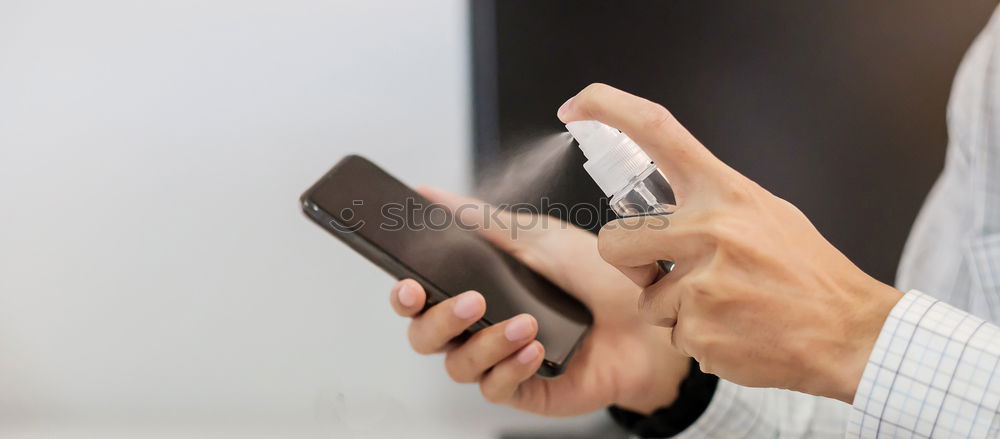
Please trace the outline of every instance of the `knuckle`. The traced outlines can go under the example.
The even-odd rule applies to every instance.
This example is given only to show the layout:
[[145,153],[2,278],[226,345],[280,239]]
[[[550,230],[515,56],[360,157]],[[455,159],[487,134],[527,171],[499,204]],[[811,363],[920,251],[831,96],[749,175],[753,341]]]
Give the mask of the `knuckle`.
[[685,320],[684,325],[679,335],[678,328],[675,328],[672,340],[676,342],[675,347],[699,363],[700,368],[704,366],[709,355],[703,348],[700,333],[703,329],[698,325],[692,325],[691,320]]
[[427,355],[433,353],[433,350],[425,340],[421,330],[417,324],[411,323],[408,330],[408,339],[413,350],[417,353],[423,355]]
[[491,386],[486,385],[486,383],[481,383],[479,387],[480,388],[480,392],[484,400],[491,403],[496,404],[501,404],[505,402],[499,390]]
[[467,383],[476,381],[476,377],[472,375],[469,371],[474,370],[474,366],[471,365],[472,361],[470,358],[457,355],[453,353],[450,353],[445,356],[445,368],[448,375],[453,381],[460,383]]
[[755,193],[760,186],[742,177],[738,183],[728,185],[726,189],[723,193],[727,201],[735,203],[750,203],[755,197]]
[[589,84],[583,88],[579,95],[586,97],[592,97],[596,95],[602,95],[613,89],[612,87],[606,84],[598,82]]
[[703,339],[700,335],[700,333],[703,329],[698,325],[689,325],[688,330],[690,335],[684,338],[686,350],[694,357],[702,359],[704,352],[704,346]]
[[705,276],[691,275],[684,280],[683,294],[685,301],[694,302],[703,305],[712,297],[713,287],[711,279]]
[[700,352],[703,354],[703,357],[712,355],[725,347],[718,337],[710,329],[706,329],[705,335],[700,338],[698,347]]
[[797,218],[811,223],[811,222],[804,212],[792,203],[788,201],[778,197],[772,195],[772,199],[776,200],[776,204],[778,209],[794,218]]
[[703,223],[704,232],[712,243],[733,243],[739,241],[742,237],[742,225],[739,219],[727,213],[717,211],[709,214],[707,219]]
[[662,105],[652,102],[648,102],[642,109],[639,115],[642,128],[648,130],[660,130],[668,126],[673,124],[675,120],[672,114]]
[[637,305],[639,313],[648,319],[651,315],[655,313],[655,304],[658,295],[656,290],[652,287],[648,287],[643,289],[638,298]]
[[599,118],[603,112],[604,102],[607,95],[613,88],[606,84],[600,83],[591,83],[578,93],[574,100],[578,106],[588,118]]
[[669,292],[665,290],[663,286],[655,287],[651,287],[644,288],[637,301],[637,309],[641,318],[649,324],[668,327],[675,326],[677,322],[676,314],[668,300],[668,296]]
[[718,353],[728,348],[721,341],[713,329],[713,325],[709,322],[697,321],[693,322],[687,321],[686,336],[684,340],[685,347],[689,355],[702,365],[709,365],[713,363],[710,359],[714,358]]

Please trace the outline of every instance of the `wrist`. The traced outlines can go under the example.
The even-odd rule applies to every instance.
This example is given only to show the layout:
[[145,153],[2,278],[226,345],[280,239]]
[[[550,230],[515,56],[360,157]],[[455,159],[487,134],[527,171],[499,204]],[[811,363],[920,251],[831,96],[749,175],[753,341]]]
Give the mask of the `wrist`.
[[824,374],[829,380],[826,391],[823,395],[851,404],[877,339],[892,309],[904,294],[891,286],[872,280],[874,282],[861,290],[860,299],[855,308],[846,320],[843,346],[838,355],[840,359],[826,363],[830,366]]
[[658,410],[672,405],[678,397],[681,382],[688,376],[691,370],[691,363],[690,358],[679,353],[671,347],[659,345],[650,348],[660,350],[662,354],[659,361],[655,361],[647,374],[647,379],[642,381],[629,392],[621,396],[614,404],[620,407],[644,415],[649,415]]
[[662,407],[650,414],[641,414],[616,406],[609,407],[609,414],[617,424],[637,437],[673,437],[687,430],[699,420],[708,409],[714,397],[719,381],[717,376],[701,372],[699,364],[693,359],[689,359],[689,372],[679,385],[679,391],[675,401],[668,406]]

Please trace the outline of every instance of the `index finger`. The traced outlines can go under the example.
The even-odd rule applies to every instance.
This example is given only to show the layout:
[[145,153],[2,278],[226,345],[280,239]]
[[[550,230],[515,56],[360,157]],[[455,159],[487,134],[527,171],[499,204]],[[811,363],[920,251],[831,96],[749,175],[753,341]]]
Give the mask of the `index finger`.
[[405,279],[396,283],[390,293],[390,303],[393,309],[399,316],[406,317],[413,317],[421,312],[426,302],[426,293],[420,284],[412,279]]
[[559,109],[558,116],[564,123],[582,120],[596,120],[623,131],[642,148],[665,173],[679,198],[691,191],[696,191],[700,182],[711,181],[711,178],[704,178],[704,174],[717,172],[729,168],[716,158],[661,105],[604,84],[591,84],[569,100]]

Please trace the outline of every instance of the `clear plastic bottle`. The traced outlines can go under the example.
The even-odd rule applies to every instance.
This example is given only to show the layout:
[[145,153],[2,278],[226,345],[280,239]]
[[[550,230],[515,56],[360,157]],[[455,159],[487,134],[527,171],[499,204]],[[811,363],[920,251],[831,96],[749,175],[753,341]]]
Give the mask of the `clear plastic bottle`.
[[612,127],[596,121],[576,121],[566,125],[567,129],[577,141],[587,160],[583,167],[609,198],[610,205],[617,215],[621,217],[671,213],[675,208],[675,198],[668,181],[651,160],[627,135]]
[[[622,217],[671,214],[676,207],[676,201],[668,181],[644,151],[625,134],[614,128],[597,121],[576,121],[566,125],[568,130],[577,141],[587,160],[583,167],[610,199],[610,205],[617,215]],[[674,266],[671,261],[656,261],[660,269],[660,274],[657,279],[670,272]]]

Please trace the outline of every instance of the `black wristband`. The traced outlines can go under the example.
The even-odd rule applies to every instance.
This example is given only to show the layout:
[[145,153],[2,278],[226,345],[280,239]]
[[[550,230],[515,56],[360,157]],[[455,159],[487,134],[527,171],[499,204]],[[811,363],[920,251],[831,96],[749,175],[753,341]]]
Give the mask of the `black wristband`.
[[685,379],[680,383],[678,397],[672,405],[659,409],[647,416],[615,406],[608,407],[611,417],[621,426],[630,432],[640,437],[670,437],[678,434],[692,425],[704,412],[711,401],[718,383],[718,377],[702,372],[697,362],[692,359],[689,373]]

